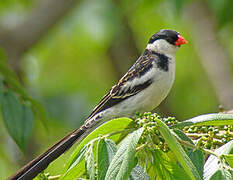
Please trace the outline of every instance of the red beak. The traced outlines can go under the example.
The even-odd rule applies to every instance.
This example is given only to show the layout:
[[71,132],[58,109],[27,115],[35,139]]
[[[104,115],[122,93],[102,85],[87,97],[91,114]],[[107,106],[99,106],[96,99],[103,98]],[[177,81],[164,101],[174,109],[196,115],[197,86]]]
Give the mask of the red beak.
[[178,38],[176,42],[175,43],[176,46],[178,46],[188,43],[188,41],[184,39],[181,35],[178,35]]

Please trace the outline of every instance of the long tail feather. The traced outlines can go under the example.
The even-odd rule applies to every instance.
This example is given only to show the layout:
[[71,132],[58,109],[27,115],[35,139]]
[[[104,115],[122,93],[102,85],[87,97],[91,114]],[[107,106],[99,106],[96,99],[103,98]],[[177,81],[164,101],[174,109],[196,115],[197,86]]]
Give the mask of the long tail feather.
[[74,143],[78,140],[85,135],[88,129],[87,127],[83,125],[82,127],[75,130],[66,136],[57,143],[54,145],[44,153],[37,158],[33,160],[20,169],[17,173],[7,179],[10,180],[28,180],[32,179],[37,176],[40,172],[47,168],[50,163],[56,159],[66,151],[71,148]]

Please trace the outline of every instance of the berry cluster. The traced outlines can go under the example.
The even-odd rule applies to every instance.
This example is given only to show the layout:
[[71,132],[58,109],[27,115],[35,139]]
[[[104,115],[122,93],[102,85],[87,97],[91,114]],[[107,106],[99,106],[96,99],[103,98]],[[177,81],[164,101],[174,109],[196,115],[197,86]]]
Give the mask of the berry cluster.
[[176,124],[178,122],[174,117],[162,118],[157,114],[156,113],[152,114],[151,112],[147,112],[142,114],[137,114],[137,116],[135,119],[136,123],[137,123],[139,128],[142,127],[144,127],[144,131],[139,142],[141,144],[145,144],[146,142],[149,146],[153,146],[153,148],[159,149],[163,151],[163,152],[167,152],[169,150],[167,144],[166,144],[164,139],[161,135],[157,127],[156,119],[159,119],[163,121],[169,126]]
[[[194,141],[198,147],[202,147],[208,149],[215,149],[219,147],[233,139],[233,125],[226,125],[224,126],[193,126],[185,127],[183,128],[183,132]],[[169,127],[177,124],[179,122],[173,117],[163,118],[159,116],[159,115],[155,113],[153,114],[149,112],[145,112],[147,113],[138,114],[135,118],[135,120],[139,128],[144,126],[144,131],[139,142],[141,144],[148,144],[148,146],[159,149],[165,152],[169,151],[167,144],[166,144],[164,139],[158,130],[156,120],[161,120]]]
[[233,126],[231,125],[227,125],[223,126],[196,126],[184,127],[183,129],[187,136],[188,135],[192,140],[196,141],[196,142],[199,147],[203,147],[207,149],[215,149],[219,147],[224,144],[233,139]]

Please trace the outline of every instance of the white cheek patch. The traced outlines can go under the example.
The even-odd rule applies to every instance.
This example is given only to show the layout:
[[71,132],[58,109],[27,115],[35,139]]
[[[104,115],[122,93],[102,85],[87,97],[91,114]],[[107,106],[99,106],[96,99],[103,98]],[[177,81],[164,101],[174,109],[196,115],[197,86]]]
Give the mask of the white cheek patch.
[[159,53],[167,55],[166,54],[174,55],[178,48],[178,47],[171,44],[166,41],[167,40],[161,39],[157,39],[159,40],[156,40],[152,43],[147,45],[147,47],[146,47],[148,50],[155,51]]

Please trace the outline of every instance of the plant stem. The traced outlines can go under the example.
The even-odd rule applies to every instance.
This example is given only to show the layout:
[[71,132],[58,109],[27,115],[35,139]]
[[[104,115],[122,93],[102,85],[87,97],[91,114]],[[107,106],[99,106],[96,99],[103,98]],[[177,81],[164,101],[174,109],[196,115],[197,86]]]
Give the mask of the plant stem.
[[136,148],[136,152],[140,151],[142,149],[148,144],[146,143],[144,144],[143,144],[140,146]]
[[58,175],[54,176],[49,176],[48,179],[51,180],[55,180],[60,178],[61,176],[62,175]]
[[198,149],[202,150],[203,152],[207,154],[211,154],[219,158],[220,160],[220,156],[213,151],[211,151],[211,150],[199,147],[197,147],[194,145],[186,141],[184,141],[180,139],[177,140],[183,145],[190,148],[195,150]]

